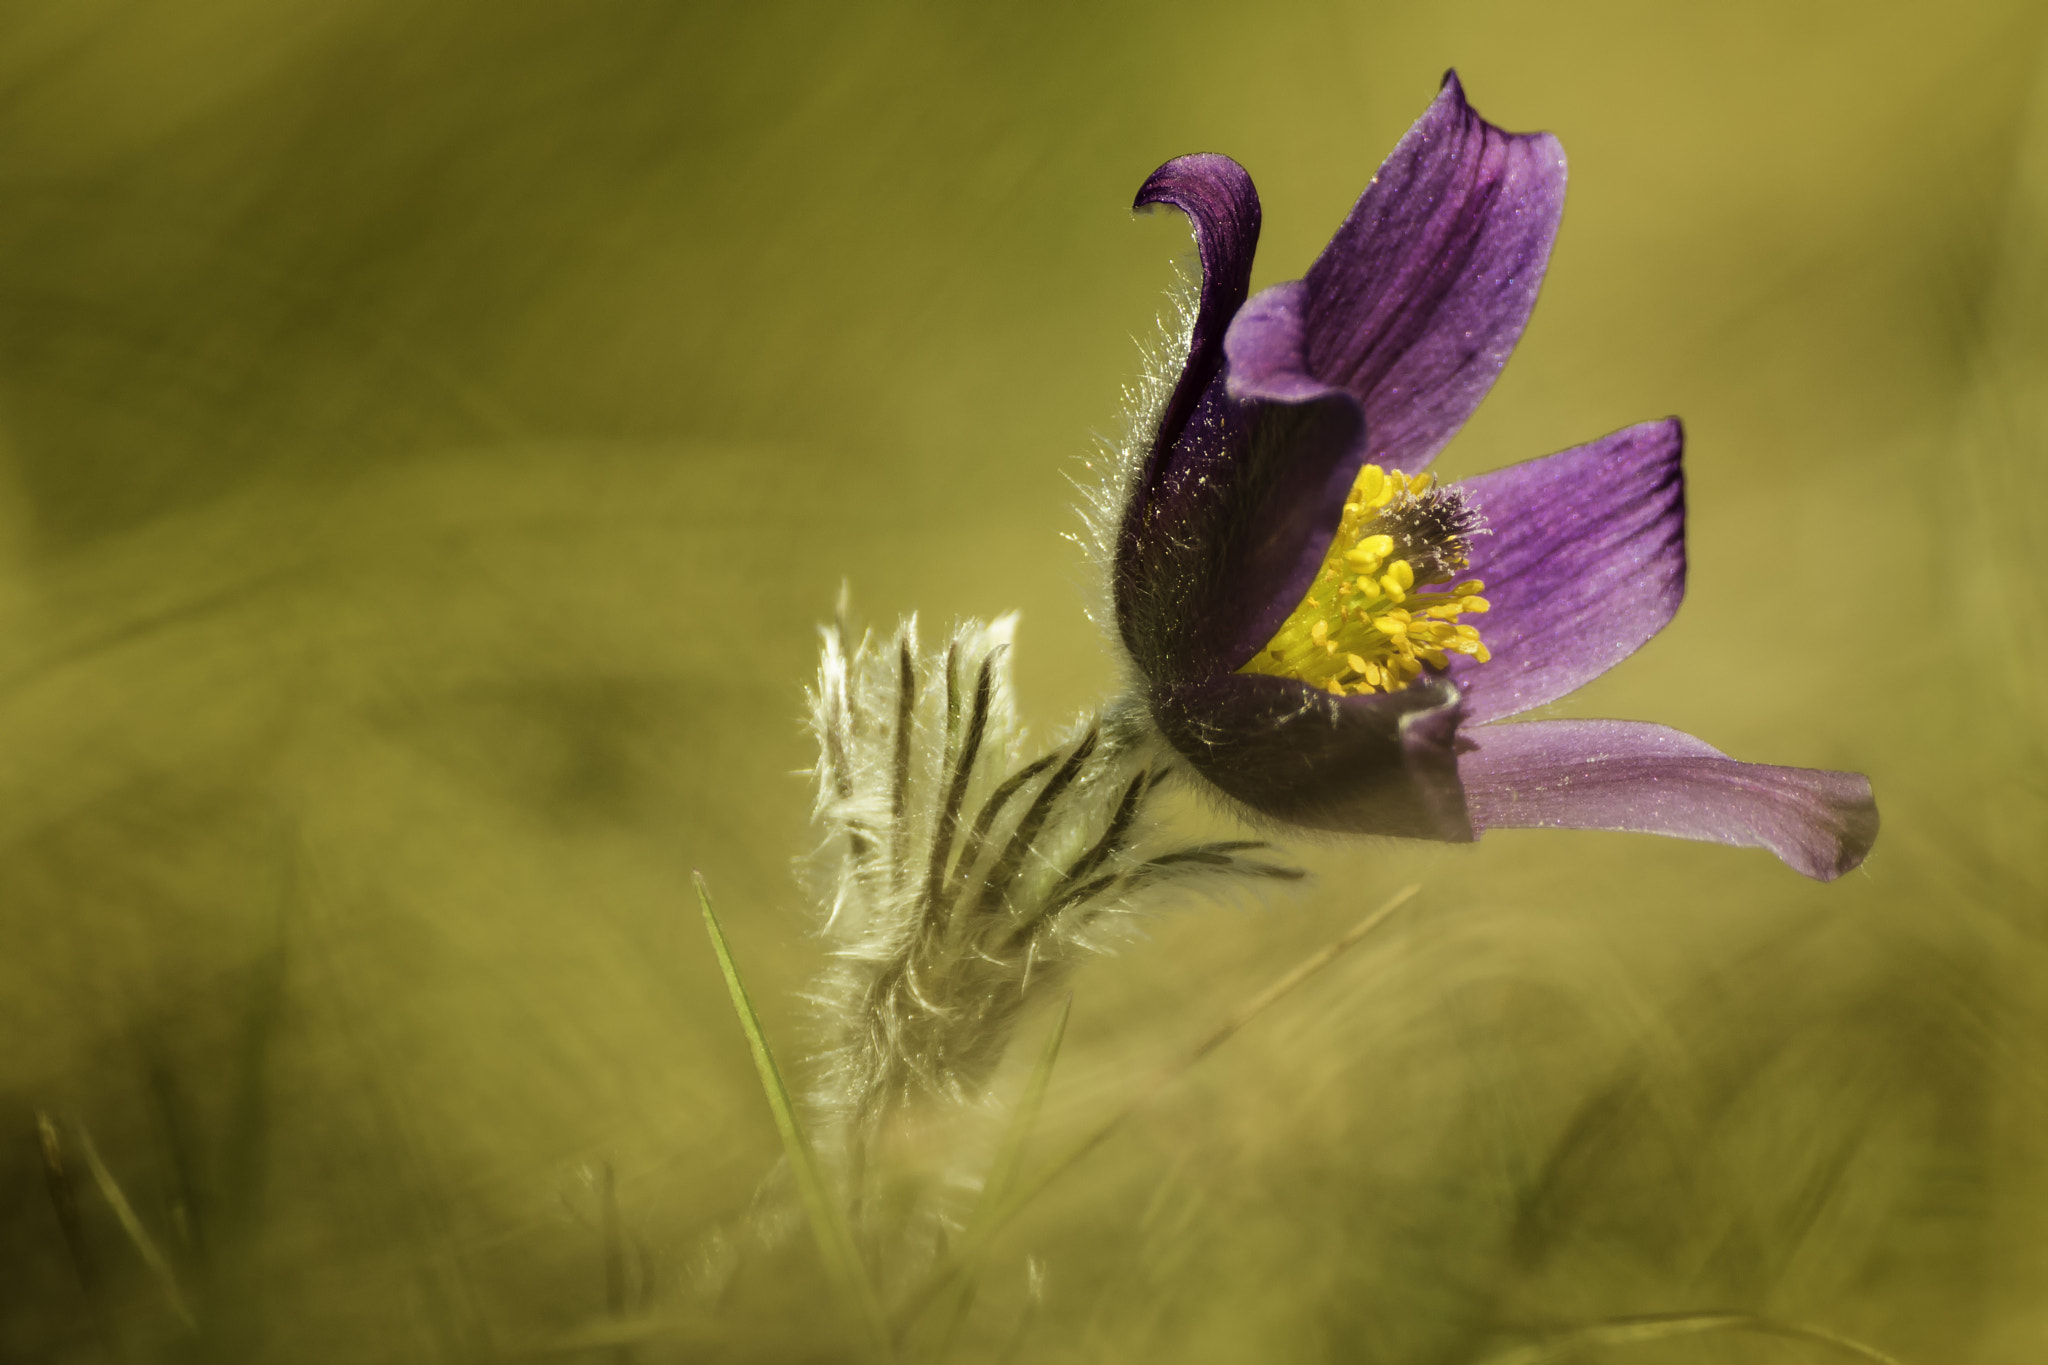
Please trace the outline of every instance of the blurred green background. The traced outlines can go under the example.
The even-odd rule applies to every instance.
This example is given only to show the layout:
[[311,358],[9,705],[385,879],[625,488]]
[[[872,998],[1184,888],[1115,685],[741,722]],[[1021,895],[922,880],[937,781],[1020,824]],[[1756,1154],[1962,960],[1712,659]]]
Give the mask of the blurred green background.
[[[871,622],[1023,611],[1019,685],[1041,733],[1110,688],[1067,483],[1107,431],[1189,241],[1184,219],[1125,211],[1152,166],[1192,149],[1237,156],[1265,197],[1257,286],[1297,276],[1452,64],[1489,118],[1563,138],[1574,186],[1543,301],[1514,363],[1442,468],[1468,474],[1676,411],[1690,431],[1692,592],[1667,633],[1555,714],[1659,719],[1750,759],[1870,772],[1887,824],[1867,869],[1823,888],[1754,853],[1615,835],[1500,832],[1474,848],[1303,843],[1315,884],[1250,906],[1186,908],[1083,972],[1044,1140],[1086,1130],[1131,1083],[1404,881],[1426,889],[1392,926],[1190,1074],[1005,1235],[963,1359],[1475,1362],[1539,1329],[1622,1315],[1726,1307],[1827,1326],[1914,1362],[2028,1362],[2048,1355],[2048,928],[2044,914],[2043,439],[2048,436],[2048,16],[2036,2],[1620,4],[755,4],[18,0],[0,9],[0,1269],[0,1356],[13,1360],[844,1359],[802,1240],[704,1314],[702,1290],[778,1148],[686,888],[692,866],[711,878],[771,1033],[792,1060],[811,1037],[800,992],[821,961],[788,860],[807,843],[801,689],[842,574]],[[168,1259],[199,1326],[185,1330],[83,1164],[87,1136]],[[1822,1359],[1812,1344],[1725,1338],[1607,1350],[1650,1362]],[[59,1125],[77,1203],[68,1243],[38,1148],[36,1113]],[[624,1351],[548,1350],[618,1313],[669,1325]],[[610,1169],[627,1256],[608,1282],[602,1186]]]

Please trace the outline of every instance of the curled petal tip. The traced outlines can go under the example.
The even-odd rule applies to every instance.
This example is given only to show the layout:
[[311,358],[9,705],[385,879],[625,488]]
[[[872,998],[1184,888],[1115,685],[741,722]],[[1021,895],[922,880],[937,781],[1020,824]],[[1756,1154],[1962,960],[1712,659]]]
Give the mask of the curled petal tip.
[[[1217,153],[1195,153],[1171,159],[1149,174],[1133,201],[1134,212],[1167,203],[1194,216],[1209,206],[1232,207],[1247,205],[1254,222],[1259,214],[1257,196],[1248,172],[1230,157]],[[1197,231],[1204,226],[1198,218]]]
[[[1196,153],[1175,158],[1158,167],[1145,179],[1132,203],[1134,213],[1167,204],[1187,214],[1194,232],[1203,273],[1198,333],[1213,334],[1211,349],[1246,296],[1261,223],[1261,204],[1249,173],[1230,157],[1212,153]],[[1191,365],[1211,357],[1199,355],[1190,357]]]
[[1202,271],[1200,293],[1182,371],[1164,407],[1142,482],[1149,489],[1157,484],[1163,463],[1223,363],[1223,338],[1229,324],[1246,300],[1261,223],[1261,205],[1249,173],[1230,157],[1212,153],[1199,153],[1174,158],[1154,170],[1141,186],[1133,202],[1134,213],[1164,203],[1184,212],[1192,224]]

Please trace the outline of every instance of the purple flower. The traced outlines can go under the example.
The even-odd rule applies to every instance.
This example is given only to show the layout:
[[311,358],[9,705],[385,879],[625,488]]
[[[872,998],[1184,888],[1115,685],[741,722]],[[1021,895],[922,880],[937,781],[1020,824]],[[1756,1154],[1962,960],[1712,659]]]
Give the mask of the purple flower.
[[1563,720],[1498,723],[1562,697],[1627,657],[1667,623],[1684,595],[1683,431],[1675,418],[1631,427],[1576,448],[1443,487],[1422,473],[1491,387],[1531,313],[1561,213],[1566,174],[1561,146],[1548,134],[1509,135],[1479,118],[1451,73],[1435,101],[1395,149],[1305,277],[1246,298],[1261,214],[1250,176],[1228,157],[1195,154],[1166,163],[1143,184],[1135,206],[1173,205],[1192,219],[1203,275],[1185,362],[1127,490],[1110,565],[1117,623],[1158,731],[1213,786],[1262,817],[1325,829],[1465,842],[1503,825],[1621,829],[1766,848],[1807,876],[1830,880],[1862,862],[1879,820],[1863,775],[1738,763],[1686,734],[1644,722]]

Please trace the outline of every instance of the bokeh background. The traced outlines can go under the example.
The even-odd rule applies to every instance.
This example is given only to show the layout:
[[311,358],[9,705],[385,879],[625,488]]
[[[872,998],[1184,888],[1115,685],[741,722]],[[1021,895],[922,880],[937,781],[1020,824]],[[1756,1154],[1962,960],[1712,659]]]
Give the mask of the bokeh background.
[[[1071,505],[1190,244],[1184,219],[1125,211],[1142,176],[1175,153],[1228,151],[1255,173],[1267,214],[1255,285],[1297,276],[1452,64],[1485,114],[1563,138],[1573,192],[1542,303],[1514,362],[1442,468],[1472,473],[1676,411],[1690,432],[1692,591],[1670,630],[1554,714],[1660,719],[1747,758],[1871,773],[1886,827],[1866,870],[1819,887],[1755,853],[1616,835],[1499,832],[1473,848],[1304,843],[1313,885],[1250,905],[1186,907],[1084,971],[1037,1151],[1100,1120],[1132,1083],[1404,882],[1425,890],[1388,928],[1186,1076],[1004,1234],[962,1360],[1476,1362],[1544,1331],[1614,1316],[1725,1308],[1826,1327],[1913,1362],[2030,1362],[2048,1354],[2048,928],[2042,693],[2048,344],[2048,15],[2033,0],[1155,4],[310,2],[306,0],[14,0],[0,10],[0,1348],[7,1360],[412,1361],[849,1358],[804,1241],[707,1298],[778,1147],[686,887],[692,866],[710,877],[771,1035],[799,1071],[819,948],[789,863],[807,841],[801,689],[842,575],[869,621],[1021,612],[1022,700],[1042,734],[1111,686]],[[1602,1360],[1795,1362],[1820,1347],[1745,1337],[1606,1348]],[[196,1327],[186,1327],[89,1167],[87,1144],[165,1258]],[[42,1113],[68,1173],[45,1170]]]

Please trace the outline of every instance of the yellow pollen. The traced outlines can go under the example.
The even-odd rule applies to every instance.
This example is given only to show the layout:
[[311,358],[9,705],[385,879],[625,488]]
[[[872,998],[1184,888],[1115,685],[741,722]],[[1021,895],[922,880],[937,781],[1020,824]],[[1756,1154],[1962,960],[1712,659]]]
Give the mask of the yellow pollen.
[[[1476,628],[1458,618],[1487,612],[1483,581],[1468,580],[1447,588],[1450,571],[1464,566],[1463,540],[1444,546],[1411,544],[1406,553],[1420,558],[1393,558],[1397,540],[1379,527],[1418,524],[1401,520],[1403,512],[1432,487],[1433,478],[1368,465],[1361,469],[1345,501],[1342,520],[1307,595],[1269,641],[1240,671],[1295,678],[1338,696],[1401,690],[1430,669],[1442,670],[1453,652],[1483,663],[1491,657]],[[1419,580],[1416,565],[1445,566],[1439,578]]]

